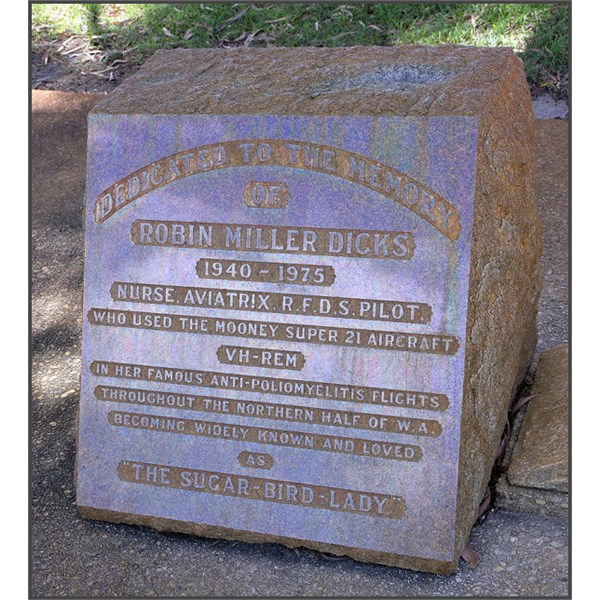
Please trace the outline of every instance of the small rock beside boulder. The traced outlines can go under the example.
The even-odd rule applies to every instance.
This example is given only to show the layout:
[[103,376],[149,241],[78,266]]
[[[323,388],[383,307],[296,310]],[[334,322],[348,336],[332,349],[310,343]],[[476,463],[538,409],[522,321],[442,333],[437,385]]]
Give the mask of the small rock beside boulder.
[[547,515],[567,516],[568,512],[569,470],[569,344],[562,344],[546,351],[541,356],[532,392],[535,397],[529,402],[510,461],[509,470],[498,482],[498,507]]

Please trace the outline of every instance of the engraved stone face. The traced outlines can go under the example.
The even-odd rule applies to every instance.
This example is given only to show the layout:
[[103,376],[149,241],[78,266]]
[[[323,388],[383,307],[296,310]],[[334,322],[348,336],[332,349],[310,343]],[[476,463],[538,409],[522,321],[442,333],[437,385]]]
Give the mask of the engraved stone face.
[[399,117],[235,115],[98,115],[90,116],[87,194],[83,352],[78,464],[78,505],[86,515],[122,515],[198,525],[200,531],[248,532],[257,539],[276,539],[451,563],[454,559],[458,478],[478,124],[477,117]]

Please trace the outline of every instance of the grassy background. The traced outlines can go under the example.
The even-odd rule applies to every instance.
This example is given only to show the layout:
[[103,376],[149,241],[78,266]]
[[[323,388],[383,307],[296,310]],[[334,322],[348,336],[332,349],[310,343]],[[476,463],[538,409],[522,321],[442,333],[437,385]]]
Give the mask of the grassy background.
[[524,62],[528,79],[533,89],[545,88],[560,95],[566,94],[568,81],[569,5],[557,3],[527,4],[427,4],[405,3],[383,4],[253,4],[241,3],[231,4],[206,2],[201,4],[32,4],[32,40],[34,52],[49,52],[67,38],[80,38],[90,56],[109,66],[119,60],[138,64],[159,48],[194,47],[335,46],[451,43],[484,46],[508,46],[513,48]]

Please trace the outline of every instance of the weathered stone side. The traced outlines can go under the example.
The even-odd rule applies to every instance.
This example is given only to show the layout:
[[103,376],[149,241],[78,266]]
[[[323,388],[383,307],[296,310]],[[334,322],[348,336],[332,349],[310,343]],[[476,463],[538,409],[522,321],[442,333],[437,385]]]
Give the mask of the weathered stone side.
[[471,296],[467,326],[467,348],[463,405],[456,544],[457,559],[465,545],[489,480],[510,404],[517,387],[527,373],[536,343],[536,322],[537,306],[542,283],[539,265],[542,247],[541,223],[536,211],[533,190],[534,119],[529,99],[527,85],[521,62],[514,56],[508,56],[499,68],[502,85],[493,102],[485,102],[480,129],[470,282]]

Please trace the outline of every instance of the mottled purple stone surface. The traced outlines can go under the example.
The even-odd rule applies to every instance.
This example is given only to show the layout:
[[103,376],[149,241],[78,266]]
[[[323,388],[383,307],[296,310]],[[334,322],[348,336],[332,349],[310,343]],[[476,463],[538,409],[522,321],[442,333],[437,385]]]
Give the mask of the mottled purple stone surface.
[[[475,117],[413,117],[126,115],[90,115],[87,177],[83,349],[76,501],[79,506],[434,560],[454,561],[461,412],[478,121]],[[402,173],[430,189],[455,208],[461,221],[458,239],[451,239],[405,205],[354,181],[319,170],[262,164],[219,168],[179,178],[140,197],[99,223],[95,211],[97,198],[119,180],[164,157],[209,144],[263,139],[320,145],[353,153]],[[353,256],[243,251],[134,243],[131,227],[138,221],[250,224],[255,226],[411,233],[415,243],[413,258],[400,260]],[[368,299],[427,304],[431,307],[430,321],[421,323],[334,317],[313,313],[297,314],[116,300],[110,293],[115,282],[313,296]],[[411,350],[309,343],[296,339],[262,339],[110,325],[98,321],[104,309],[261,322],[280,327],[299,324],[363,330],[451,336],[459,342],[453,353],[416,352]],[[306,393],[291,395],[114,377],[91,367],[106,362],[156,366],[257,377],[446,395],[447,409],[326,398]],[[437,421],[442,427],[438,436],[354,426],[254,417],[101,399],[97,386],[304,407],[385,417],[390,428],[400,419]],[[239,280],[200,279],[196,263],[205,258],[333,267],[336,280],[328,286]],[[418,461],[244,440],[242,430],[247,427],[352,439],[356,448],[363,439],[384,448],[399,444],[420,449]],[[237,438],[209,437],[181,432],[115,425],[114,412],[217,423]],[[306,362],[300,370],[222,363],[216,355],[222,345],[303,353]],[[213,490],[189,491],[187,475],[173,488],[171,472],[150,481],[144,463],[239,476],[233,493],[224,490],[225,478],[213,479]],[[310,492],[281,501],[245,496],[239,478],[292,482],[327,497],[309,504]],[[244,200],[244,187],[254,182],[285,182],[290,196],[282,208],[250,208]],[[241,452],[271,455],[273,465],[267,470],[241,464]],[[403,503],[403,514],[376,514],[376,502]],[[119,476],[119,465],[144,479],[136,482]],[[328,497],[321,487],[354,492]],[[272,493],[267,483],[256,494]],[[167,174],[156,170],[155,181]]]

